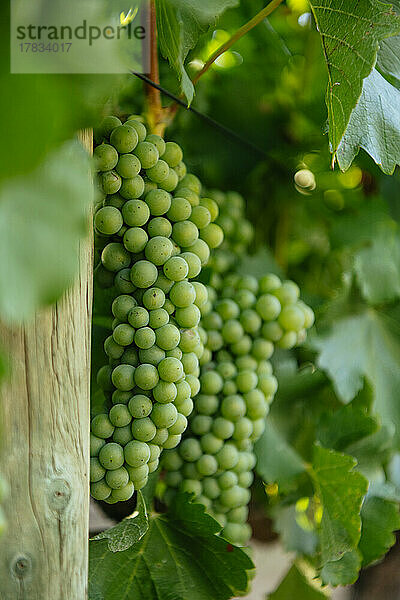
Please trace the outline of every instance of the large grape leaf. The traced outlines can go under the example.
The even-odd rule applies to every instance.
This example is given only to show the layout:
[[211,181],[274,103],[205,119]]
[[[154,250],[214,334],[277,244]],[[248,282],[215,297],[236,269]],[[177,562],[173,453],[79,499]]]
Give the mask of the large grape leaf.
[[206,514],[203,505],[188,502],[188,494],[178,495],[168,514],[155,514],[150,518],[148,531],[141,539],[126,550],[114,553],[109,550],[107,540],[91,540],[90,545],[89,578],[89,600],[135,600],[139,598],[155,598],[161,600],[227,600],[233,596],[244,593],[248,584],[248,571],[254,568],[252,562],[243,550],[233,546],[216,535],[220,529],[218,523]]
[[[344,169],[349,166],[360,146],[366,149],[386,172],[391,172],[399,157],[399,151],[396,145],[400,130],[399,116],[395,114],[396,101],[398,104],[397,90],[373,69],[375,65],[380,41],[400,33],[400,19],[389,4],[385,4],[377,0],[361,0],[355,3],[349,3],[342,0],[311,0],[311,6],[320,35],[328,71],[328,85],[326,99],[328,110],[330,146],[335,160],[337,156],[340,167]],[[386,83],[391,88],[386,90]]]
[[350,402],[361,388],[365,377],[372,387],[374,398],[374,409],[380,416],[384,424],[396,427],[395,441],[398,446],[400,439],[400,404],[398,400],[400,385],[400,330],[397,311],[389,314],[370,308],[361,313],[343,318],[335,322],[330,332],[316,339],[315,345],[319,352],[318,363],[321,369],[325,370],[332,381],[338,397],[345,403]]
[[77,140],[68,143],[50,155],[31,175],[10,180],[0,188],[0,253],[3,258],[0,262],[0,314],[4,320],[15,321],[30,317],[37,307],[54,302],[73,281],[78,269],[78,244],[88,232],[88,207],[92,201],[93,189],[90,174],[89,156]]
[[400,520],[398,503],[390,499],[379,497],[371,493],[366,498],[363,505],[361,513],[362,521],[362,528],[359,549],[363,558],[362,564],[364,567],[384,556],[396,540],[393,532],[400,528]]
[[320,500],[323,511],[319,533],[320,537],[322,565],[341,559],[343,555],[354,550],[357,546],[360,538],[361,526],[360,510],[363,498],[367,491],[368,482],[361,474],[355,471],[356,461],[350,456],[316,445],[314,449],[314,454],[311,472],[317,496]]
[[269,420],[267,421],[265,431],[255,445],[255,452],[257,459],[256,469],[258,473],[266,483],[278,483],[279,486],[284,489],[288,487],[296,477],[305,471],[305,464],[294,448],[289,445]]
[[203,0],[199,3],[195,0],[156,0],[158,36],[161,50],[163,55],[174,69],[180,82],[182,91],[190,105],[194,95],[194,87],[185,69],[184,63],[189,52],[196,44],[200,36],[207,31],[210,25],[215,23],[220,15],[227,9],[238,5],[240,0]]
[[324,591],[318,589],[316,584],[313,584],[312,582],[296,564],[294,563],[276,590],[272,594],[268,595],[268,600],[287,600],[292,598],[296,598],[296,600],[325,600],[330,596]]

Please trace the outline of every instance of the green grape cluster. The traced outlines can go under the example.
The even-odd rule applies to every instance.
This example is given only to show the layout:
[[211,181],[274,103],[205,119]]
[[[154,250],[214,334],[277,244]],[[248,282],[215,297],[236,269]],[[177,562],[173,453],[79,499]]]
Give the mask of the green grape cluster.
[[187,426],[187,419],[193,409],[193,398],[200,390],[200,373],[199,360],[205,349],[198,327],[202,308],[208,301],[207,288],[195,279],[209,259],[211,249],[223,243],[222,229],[213,222],[216,214],[215,201],[201,197],[201,184],[197,177],[186,172],[181,148],[175,142],[166,142],[159,136],[148,133],[143,123],[136,118],[129,118],[123,125],[117,117],[106,117],[96,134],[96,139],[101,142],[94,151],[99,183],[103,198],[97,207],[94,218],[97,257],[96,282],[115,291],[111,308],[113,316],[112,333],[105,341],[104,349],[109,361],[98,372],[97,381],[108,402],[108,410],[93,417],[91,424],[91,493],[94,498],[111,503],[128,500],[133,493],[146,485],[149,474],[157,469],[161,451],[178,445]]
[[224,233],[224,240],[218,249],[213,253],[208,265],[212,270],[212,274],[210,284],[216,289],[221,289],[224,275],[235,268],[238,260],[246,254],[251,243],[254,237],[254,229],[252,224],[246,219],[245,212],[245,202],[243,198],[239,193],[231,191],[225,193],[218,190],[212,190],[207,193],[216,203],[218,207],[218,215],[214,222],[221,227]]
[[296,284],[290,281],[281,282],[275,275],[266,275],[259,280],[253,277],[230,274],[223,280],[223,292],[219,295],[210,287],[208,301],[203,305],[200,334],[206,346],[201,360],[200,393],[197,397],[186,434],[178,449],[164,454],[163,465],[166,471],[165,481],[167,488],[164,501],[171,502],[177,490],[190,492],[223,527],[222,536],[236,544],[245,545],[251,536],[250,526],[246,523],[255,461],[253,446],[265,429],[265,419],[278,386],[270,361],[276,344],[286,349],[303,342],[308,328],[314,323],[313,311],[299,299],[299,290]]

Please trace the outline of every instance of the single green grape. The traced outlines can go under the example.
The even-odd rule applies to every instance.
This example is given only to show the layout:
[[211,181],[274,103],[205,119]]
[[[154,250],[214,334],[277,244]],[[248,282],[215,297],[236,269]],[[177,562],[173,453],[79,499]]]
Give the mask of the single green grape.
[[171,350],[177,346],[181,340],[181,336],[179,330],[175,325],[169,323],[161,327],[156,330],[156,342],[158,346],[164,350]]
[[204,435],[210,431],[212,426],[213,420],[211,416],[196,414],[191,421],[191,430],[195,435],[200,436]]
[[123,219],[120,210],[112,206],[106,206],[97,210],[95,217],[95,226],[97,230],[101,233],[105,235],[113,235],[117,233],[121,228],[123,224]]
[[145,140],[147,135],[147,131],[145,125],[137,119],[135,115],[130,117],[129,117],[125,124],[130,126],[134,128],[136,130],[138,137],[139,142],[141,142]]
[[115,489],[119,489],[124,487],[128,484],[129,480],[129,475],[127,469],[123,467],[113,470],[108,470],[105,477],[107,483],[110,488]]
[[196,254],[199,258],[203,267],[208,263],[210,256],[210,249],[207,243],[203,239],[199,239],[190,246],[190,252]]
[[126,202],[122,208],[122,214],[125,222],[128,226],[133,227],[140,227],[144,225],[149,220],[150,212],[148,206],[143,200],[137,199],[131,199]]
[[[166,146],[165,142],[161,136],[154,134],[149,134],[145,139],[145,141],[152,143],[157,148],[160,157],[164,154]],[[139,140],[142,141],[144,140]]]
[[110,410],[109,414],[109,418],[112,424],[116,427],[123,427],[127,425],[131,422],[132,418],[131,414],[128,408],[125,404],[115,404]]
[[189,219],[191,215],[192,211],[192,207],[190,203],[187,199],[179,197],[174,197],[171,201],[170,207],[167,212],[167,216],[170,220],[174,222],[185,221]]
[[222,417],[218,417],[213,421],[212,431],[214,435],[222,440],[225,440],[233,436],[234,431],[234,424],[229,420]]
[[149,462],[150,456],[150,449],[148,444],[146,443],[135,440],[133,440],[127,444],[124,449],[124,454],[126,463],[132,467],[139,467]]
[[119,118],[115,116],[111,115],[104,117],[98,128],[96,132],[100,138],[103,137],[108,138],[113,130],[114,129],[122,124]]
[[137,301],[130,295],[120,295],[115,298],[112,304],[111,310],[114,316],[122,322],[127,320],[127,316],[130,310],[137,305]]
[[192,305],[196,298],[196,292],[194,287],[189,281],[184,280],[174,283],[170,291],[169,296],[174,305],[179,308],[187,307],[190,305]]
[[173,224],[172,231],[172,237],[176,243],[180,246],[185,247],[189,247],[193,245],[197,240],[199,236],[199,231],[196,225],[191,221],[185,220],[187,221],[180,221]]
[[157,384],[159,380],[158,372],[156,366],[149,364],[140,364],[136,369],[134,375],[136,385],[143,390],[149,390],[154,388]]
[[151,418],[157,428],[169,428],[176,422],[178,414],[176,407],[173,403],[157,403],[157,402],[153,405],[153,409],[151,414]]
[[152,167],[146,170],[146,174],[148,178],[156,183],[161,183],[168,177],[170,170],[169,166],[163,159],[159,159],[156,164]]
[[110,142],[114,147],[120,154],[125,154],[130,152],[135,149],[138,143],[138,136],[136,130],[132,127],[126,124],[124,124],[113,129],[110,135]]
[[106,245],[103,250],[101,256],[101,260],[104,267],[109,271],[116,272],[122,269],[130,266],[131,262],[131,257],[129,253],[121,243],[113,242]]
[[211,395],[218,394],[222,389],[224,381],[219,373],[214,371],[209,371],[202,374],[200,378],[202,394]]
[[141,163],[143,169],[149,169],[154,166],[157,162],[159,158],[159,153],[155,145],[147,141],[143,141],[138,143],[135,149],[134,153],[138,158]]
[[181,149],[177,143],[173,142],[166,142],[165,147],[163,154],[163,159],[167,162],[170,167],[176,167],[181,162],[183,158],[183,154]]
[[133,389],[134,385],[134,381],[135,367],[131,365],[127,364],[120,364],[113,369],[112,374],[112,381],[116,388],[122,391],[129,391]]
[[114,502],[125,501],[129,500],[132,496],[135,490],[133,482],[129,481],[127,485],[122,488],[112,490],[111,497]]
[[159,309],[154,309],[150,311],[150,315],[149,326],[156,329],[165,325],[169,322],[169,316],[167,311],[163,308],[157,308]]
[[[92,419],[91,424],[91,430],[92,434],[98,438],[105,439],[111,437],[114,431],[114,427],[111,422],[107,414],[98,414]],[[104,445],[97,442],[96,447],[98,454]]]
[[199,308],[195,304],[191,304],[191,305],[184,308],[177,308],[175,312],[175,317],[176,321],[180,327],[189,328],[195,327],[199,324],[201,315]]
[[128,346],[133,343],[135,331],[129,324],[125,323],[121,323],[114,328],[113,334],[113,338],[116,343],[122,346]]
[[130,252],[135,253],[139,253],[143,251],[148,241],[148,236],[146,232],[143,228],[139,227],[130,227],[124,234],[123,238],[123,242],[126,249]]
[[145,200],[149,208],[150,212],[153,216],[160,216],[166,213],[169,209],[171,205],[171,195],[167,191],[160,189],[156,189],[151,191],[146,195]]
[[116,389],[113,393],[112,396],[112,403],[115,404],[123,404],[127,405],[129,401],[133,394],[129,391],[124,391]]
[[138,329],[145,326],[149,324],[149,313],[144,307],[140,306],[135,306],[128,312],[127,318],[130,324],[133,328]]
[[90,460],[90,483],[94,483],[103,479],[106,473],[106,469],[101,465],[97,457],[91,457]]
[[106,500],[111,494],[111,489],[106,483],[105,479],[103,479],[90,485],[90,492],[92,497],[97,500],[102,501]]
[[114,284],[117,291],[121,294],[130,294],[135,291],[135,287],[132,283],[130,277],[130,268],[124,268],[116,273],[114,280]]
[[115,169],[122,178],[127,179],[131,179],[137,176],[140,172],[141,166],[140,162],[138,158],[132,154],[122,154],[119,158],[117,163]]
[[171,357],[167,357],[161,361],[158,365],[158,372],[160,377],[163,381],[172,382],[176,382],[183,378],[184,374],[183,367],[181,361],[175,358]]
[[130,424],[123,427],[116,427],[112,437],[112,440],[122,446],[124,446],[133,439],[132,433],[131,432],[131,428]]
[[156,366],[165,358],[165,351],[160,348],[156,345],[154,345],[147,349],[140,349],[139,354],[140,362],[150,364]]
[[139,288],[146,288],[150,287],[154,284],[157,279],[158,273],[157,267],[149,261],[145,260],[139,260],[132,266],[131,271],[131,280],[134,285]]
[[167,381],[160,380],[154,388],[153,391],[153,396],[156,402],[164,404],[172,402],[176,399],[177,395],[177,388],[175,383]]
[[187,462],[194,462],[198,460],[202,455],[202,450],[199,441],[195,438],[186,438],[181,444],[179,448],[179,452],[181,457]]
[[142,418],[133,420],[131,428],[132,429],[132,433],[135,439],[143,442],[147,442],[151,441],[154,437],[156,433],[156,427],[150,417],[146,417]]
[[170,168],[168,176],[161,182],[158,184],[160,188],[168,192],[173,192],[177,186],[179,181],[178,176],[174,169]]
[[112,359],[115,360],[121,357],[124,351],[124,347],[116,343],[112,335],[107,338],[106,339],[104,343],[104,349],[107,356]]
[[239,460],[239,453],[235,445],[230,442],[226,442],[219,451],[215,455],[218,462],[219,468],[222,470],[229,470],[235,467]]
[[106,443],[104,439],[99,437],[95,435],[91,432],[90,435],[90,456],[93,457],[97,457],[100,450],[104,445]]
[[121,188],[122,182],[121,178],[117,172],[113,170],[101,173],[100,180],[102,190],[106,194],[114,194],[118,192]]
[[188,423],[187,419],[183,414],[179,413],[178,412],[177,417],[177,418],[174,424],[168,428],[169,434],[170,435],[180,435],[184,433],[187,428]]
[[137,347],[141,349],[149,349],[154,345],[156,340],[156,336],[154,330],[149,327],[142,327],[135,332],[134,340]]
[[154,264],[158,266],[164,265],[172,255],[173,249],[173,245],[170,239],[166,237],[160,236],[155,236],[149,240],[146,246],[145,251],[146,258]]
[[295,305],[288,305],[283,307],[278,319],[279,324],[287,331],[294,331],[298,332],[304,327],[305,321],[305,314],[303,310]]
[[119,468],[123,465],[124,461],[124,452],[122,447],[118,444],[114,442],[109,442],[104,445],[101,449],[98,457],[101,464],[105,469],[110,470],[114,470]]
[[151,238],[159,236],[167,238],[171,237],[172,231],[172,226],[170,221],[164,217],[159,216],[153,218],[148,222],[147,227],[148,234]]
[[246,417],[242,417],[235,422],[235,428],[232,438],[238,441],[244,440],[248,440],[254,434],[254,429],[252,421]]
[[205,206],[200,205],[193,207],[190,219],[197,227],[198,229],[202,229],[210,224],[211,220],[211,215],[209,211]]

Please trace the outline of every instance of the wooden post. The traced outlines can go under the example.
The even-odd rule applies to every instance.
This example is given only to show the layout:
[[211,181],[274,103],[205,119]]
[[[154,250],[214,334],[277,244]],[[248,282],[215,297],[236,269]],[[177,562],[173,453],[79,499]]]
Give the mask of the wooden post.
[[[84,600],[87,596],[89,486],[89,426],[90,348],[92,292],[92,234],[79,246],[80,271],[78,281],[55,306],[37,313],[27,325],[10,328],[0,327],[0,346],[9,356],[11,375],[0,391],[3,419],[0,469],[11,489],[3,507],[9,526],[0,541],[0,600]],[[84,146],[92,152],[92,133],[87,131],[79,134]]]

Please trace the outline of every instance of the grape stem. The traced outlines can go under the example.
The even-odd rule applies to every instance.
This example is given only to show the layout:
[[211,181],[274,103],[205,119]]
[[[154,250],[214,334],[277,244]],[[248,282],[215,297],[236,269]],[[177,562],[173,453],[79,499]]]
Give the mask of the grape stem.
[[212,65],[217,59],[220,56],[235,44],[242,37],[266,18],[281,4],[283,0],[272,0],[267,6],[258,13],[249,21],[240,28],[223,44],[211,55],[202,68],[193,79],[193,84],[196,84],[200,78]]
[[[151,132],[161,135],[164,133],[165,126],[163,126],[163,111],[160,91],[149,84],[145,84],[145,89],[147,101],[147,118]],[[150,29],[151,33],[150,52],[150,79],[159,85],[159,74],[158,51],[156,11],[155,0],[151,0],[150,5]]]

